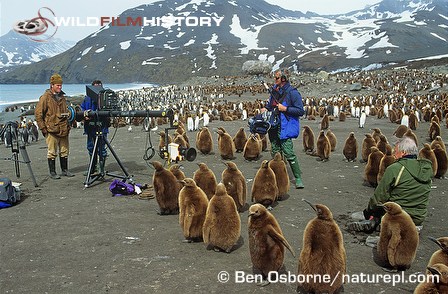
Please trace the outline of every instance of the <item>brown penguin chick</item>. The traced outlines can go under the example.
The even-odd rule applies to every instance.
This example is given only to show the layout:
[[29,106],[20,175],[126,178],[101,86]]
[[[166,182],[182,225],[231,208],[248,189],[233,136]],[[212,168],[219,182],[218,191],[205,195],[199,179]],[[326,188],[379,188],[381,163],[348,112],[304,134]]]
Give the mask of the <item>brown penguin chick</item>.
[[346,113],[344,112],[340,112],[339,117],[339,121],[341,122],[345,122],[346,120]]
[[314,219],[310,220],[306,226],[303,235],[303,244],[298,263],[298,274],[305,276],[311,275],[316,276],[320,276],[329,275],[332,282],[331,284],[317,281],[311,279],[305,283],[299,284],[298,289],[302,288],[308,293],[336,293],[343,288],[343,276],[346,272],[346,253],[344,245],[342,232],[333,217],[332,213],[328,207],[322,204],[313,205],[307,201],[303,200],[313,208],[317,215]]
[[434,177],[439,179],[444,178],[445,175],[447,171],[448,165],[448,160],[446,151],[439,145],[435,145],[435,147],[433,150],[437,160],[437,171]]
[[265,133],[264,135],[260,135],[262,144],[262,152],[266,151],[268,146],[268,137]]
[[213,171],[208,167],[206,163],[202,162],[197,164],[199,168],[194,172],[193,178],[197,185],[198,186],[204,191],[207,196],[208,200],[209,199],[215,194],[217,183],[216,177]]
[[327,130],[329,127],[329,119],[328,114],[325,114],[323,117],[320,125],[320,129],[323,130]]
[[290,187],[289,175],[288,174],[286,165],[284,161],[280,152],[277,152],[274,156],[273,160],[269,161],[268,165],[273,171],[275,175],[278,189],[278,200],[282,200],[282,198],[288,194]]
[[432,121],[428,132],[429,136],[429,140],[431,141],[435,139],[436,137],[441,135],[440,125],[436,122]]
[[202,129],[197,133],[196,142],[196,147],[202,154],[206,155],[211,153],[213,149],[213,142],[212,135],[208,127],[202,127]]
[[413,112],[412,111],[409,115],[408,124],[408,126],[410,129],[415,131],[418,127],[418,119],[415,113]]
[[[224,127],[217,127],[218,131],[222,131],[222,133],[227,133],[227,132]],[[222,137],[218,136],[218,144],[219,142],[221,138]]]
[[433,115],[431,118],[431,122],[434,122],[440,125],[440,120],[438,116],[437,115]]
[[415,289],[413,293],[416,294],[437,294],[448,293],[448,267],[444,264],[438,263],[427,267],[427,273],[433,276],[433,279],[427,279],[419,284]]
[[392,202],[387,202],[382,205],[386,212],[381,221],[380,236],[377,247],[378,257],[386,266],[396,270],[405,270],[409,268],[414,260],[416,255],[416,251],[419,243],[419,237],[417,229],[408,213],[402,209],[399,204]]
[[438,238],[428,237],[430,240],[437,244],[440,248],[440,249],[434,252],[431,257],[428,263],[428,267],[438,263],[444,264],[444,265],[448,266],[448,237],[442,237]]
[[245,128],[241,127],[239,129],[233,138],[233,141],[235,146],[236,152],[242,152],[245,146],[248,139],[244,129]]
[[377,147],[381,152],[386,153],[387,144],[388,145],[389,145],[386,137],[382,134],[379,137],[379,141],[377,141]]
[[257,133],[254,134],[257,139],[258,142],[260,147],[260,154],[262,150],[263,152],[263,143],[261,137],[261,135]]
[[441,146],[443,150],[444,149],[446,152],[446,146],[444,142],[441,137],[442,136],[436,136],[436,137],[431,143],[431,149],[434,149],[437,144]]
[[348,162],[352,162],[356,160],[358,151],[358,144],[354,134],[354,132],[350,132],[350,133],[345,142],[343,150],[343,154],[347,160]]
[[414,141],[417,147],[418,145],[418,140],[416,134],[410,129],[409,128],[403,136],[408,137],[414,140]]
[[367,133],[366,133],[362,143],[361,154],[361,158],[360,162],[367,162],[368,158],[369,155],[371,151],[371,147],[376,146],[376,143],[374,139],[371,134]]
[[437,159],[435,154],[429,143],[424,143],[424,145],[419,151],[418,157],[421,158],[425,158],[431,161],[432,165],[433,173],[434,177],[437,173],[438,168]]
[[178,180],[177,184],[179,187],[179,192],[181,188],[182,190],[183,185],[179,181],[185,179],[185,175],[183,171],[180,168],[182,167],[178,164],[172,164],[169,169],[169,171],[171,171],[176,178]]
[[239,212],[242,212],[245,208],[246,204],[247,192],[247,185],[245,177],[234,162],[223,162],[227,167],[222,173],[222,177],[221,182],[225,185],[228,196],[229,194],[233,199]]
[[392,154],[392,150],[393,150],[391,145],[387,144],[386,147],[386,151],[384,155],[381,159],[380,161],[378,174],[377,177],[377,182],[381,182],[380,181],[384,174],[386,168],[390,165],[396,161],[396,159],[394,155]]
[[249,161],[256,160],[260,157],[262,145],[261,144],[261,140],[260,142],[255,134],[250,134],[243,149],[243,157],[247,160]]
[[303,132],[302,136],[303,142],[304,152],[308,153],[312,153],[314,150],[314,145],[315,139],[314,134],[312,130],[309,126],[305,125],[304,127],[303,125]]
[[233,140],[233,138],[226,132],[221,131],[223,130],[218,129],[217,134],[218,132],[218,147],[221,158],[227,160],[231,160],[235,158],[234,154],[235,152],[235,146]]
[[173,173],[167,169],[163,167],[161,163],[157,161],[151,162],[155,169],[153,177],[153,185],[154,189],[155,197],[160,209],[159,215],[175,214],[179,213],[179,205],[178,198],[180,187],[178,184],[177,180]]
[[396,122],[398,118],[397,113],[394,109],[389,109],[388,112],[388,114],[390,122],[394,123]]
[[250,254],[254,272],[262,274],[264,278],[268,278],[268,273],[281,270],[283,267],[285,246],[295,257],[295,255],[292,248],[283,235],[282,231],[274,215],[267,210],[262,204],[252,204],[249,209],[248,231],[249,247]]
[[236,205],[231,196],[229,196],[223,183],[219,183],[217,186],[215,195],[211,199],[207,208],[205,220],[203,226],[203,239],[208,249],[222,250],[228,253],[230,253],[233,247],[237,242],[240,237],[241,229],[241,222]]
[[337,138],[333,132],[329,129],[328,129],[326,133],[326,135],[330,143],[331,147],[331,152],[335,151],[337,143]]
[[269,160],[263,160],[260,167],[257,172],[253,180],[251,192],[251,200],[256,203],[260,203],[269,208],[274,203],[278,196],[278,189],[276,181],[276,177],[273,171],[269,166]]
[[404,125],[399,125],[394,132],[393,135],[398,138],[402,138],[404,134],[405,134],[408,129],[408,127]]
[[[159,140],[159,150],[166,149],[167,144],[166,139],[166,133],[164,132],[159,132],[160,139]],[[168,133],[168,144],[173,142],[171,141],[173,141],[170,135]]]
[[319,161],[328,161],[331,153],[331,146],[330,142],[328,138],[325,134],[323,130],[322,129],[319,134],[316,144],[316,154],[319,158],[316,159]]
[[185,148],[189,148],[189,144],[187,143],[182,135],[178,134],[177,134],[173,140],[173,142],[179,145],[179,147]]
[[193,179],[189,178],[184,178],[186,179],[179,181],[183,184],[183,188],[179,191],[179,223],[182,229],[185,238],[187,242],[191,242],[202,241],[202,230],[206,215],[206,211],[208,206],[208,198],[202,189],[198,187]]
[[376,144],[377,142],[377,145],[380,140],[380,136],[383,135],[380,129],[378,128],[373,128],[372,136],[375,140]]
[[375,187],[378,185],[377,179],[379,171],[380,162],[384,155],[377,147],[373,146],[371,148],[371,153],[369,154],[367,163],[364,170],[364,182],[365,184],[370,186]]

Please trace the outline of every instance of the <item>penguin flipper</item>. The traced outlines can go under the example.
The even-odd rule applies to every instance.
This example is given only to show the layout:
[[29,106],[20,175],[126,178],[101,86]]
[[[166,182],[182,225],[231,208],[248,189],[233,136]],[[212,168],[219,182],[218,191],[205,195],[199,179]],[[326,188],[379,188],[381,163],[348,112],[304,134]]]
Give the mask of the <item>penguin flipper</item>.
[[387,254],[389,263],[390,265],[395,266],[396,264],[395,260],[397,249],[398,246],[401,240],[400,236],[400,232],[398,228],[398,231],[392,234],[388,244]]
[[273,239],[277,241],[282,243],[291,253],[293,256],[294,258],[295,256],[295,254],[292,248],[288,242],[284,237],[284,236],[277,232],[272,225],[270,225],[267,227],[268,231],[268,235]]

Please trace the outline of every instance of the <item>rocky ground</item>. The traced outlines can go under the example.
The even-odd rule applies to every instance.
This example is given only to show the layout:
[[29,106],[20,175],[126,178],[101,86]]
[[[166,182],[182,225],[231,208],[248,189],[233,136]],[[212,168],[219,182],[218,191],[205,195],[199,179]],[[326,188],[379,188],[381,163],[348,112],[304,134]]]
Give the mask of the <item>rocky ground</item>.
[[[250,282],[237,283],[236,275],[248,275],[252,273],[248,244],[247,225],[248,211],[240,213],[242,242],[238,248],[229,254],[206,250],[204,243],[184,243],[177,215],[161,216],[157,214],[158,206],[155,199],[143,199],[137,195],[113,197],[108,188],[114,177],[108,176],[85,189],[82,173],[88,168],[88,158],[82,129],[72,129],[70,136],[70,170],[77,176],[55,180],[49,179],[46,155],[46,145],[42,139],[25,147],[39,187],[34,187],[27,165],[20,163],[20,178],[16,176],[12,161],[1,161],[0,177],[8,177],[21,184],[22,200],[18,205],[0,211],[1,230],[0,259],[0,293],[177,293],[184,292],[209,293],[295,293],[297,284],[293,283],[274,283],[262,288]],[[286,270],[296,275],[304,227],[316,214],[302,199],[327,205],[331,210],[342,231],[347,255],[347,273],[353,276],[364,274],[378,274],[380,278],[391,274],[384,271],[373,260],[373,249],[365,245],[367,234],[349,232],[346,226],[350,214],[364,208],[373,192],[373,188],[364,186],[362,177],[365,165],[359,162],[344,162],[342,152],[344,142],[350,132],[354,132],[360,145],[365,133],[379,127],[390,141],[397,124],[370,116],[364,129],[358,128],[357,118],[349,118],[344,122],[332,121],[329,126],[338,138],[338,143],[328,162],[320,162],[303,152],[301,135],[294,143],[303,173],[304,190],[291,189],[287,199],[277,203],[272,212],[278,221],[286,238],[294,249],[296,256],[285,253]],[[112,129],[109,138],[118,158],[137,183],[152,183],[153,168],[144,159],[149,142],[157,147],[158,137],[156,132],[145,132],[136,126],[131,133],[126,128]],[[431,255],[437,248],[427,237],[447,236],[446,224],[448,215],[447,205],[448,181],[435,179],[432,185],[428,217],[421,232],[417,256],[411,268],[402,275],[407,280],[410,275],[423,272]],[[394,283],[381,280],[345,283],[345,293],[412,293],[417,284],[407,281]],[[198,155],[194,162],[181,161],[185,175],[192,177],[198,162],[205,162],[215,173],[219,181],[224,168],[216,148],[218,134],[214,133],[215,153],[210,155]],[[250,162],[244,160],[242,154],[237,154],[234,161],[246,176],[249,194],[253,178],[263,159],[270,159],[270,152],[264,152],[259,160]],[[233,136],[240,126],[247,127],[247,121],[222,122],[213,120],[208,127],[213,131],[222,126]],[[422,122],[416,131],[420,147],[426,142],[429,123]],[[110,155],[105,166],[108,171],[123,174],[116,159]],[[318,134],[320,118],[314,121],[301,120],[301,125],[308,125]],[[320,89],[329,93],[336,91],[349,91],[344,85],[336,85]],[[0,158],[11,157],[12,151],[1,144]],[[223,270],[231,276],[229,282],[220,282],[218,278]],[[196,132],[187,132],[193,147]],[[311,86],[300,91],[305,96]],[[445,138],[447,130],[443,127],[441,136]],[[157,154],[151,160],[163,161]],[[236,99],[255,99],[245,96]],[[332,240],[321,240],[331,245]]]

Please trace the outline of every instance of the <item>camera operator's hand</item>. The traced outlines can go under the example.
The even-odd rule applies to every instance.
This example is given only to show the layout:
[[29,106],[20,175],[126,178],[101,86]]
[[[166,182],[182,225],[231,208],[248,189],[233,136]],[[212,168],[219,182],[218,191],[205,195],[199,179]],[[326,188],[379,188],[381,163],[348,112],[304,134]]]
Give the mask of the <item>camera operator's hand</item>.
[[277,107],[280,112],[285,112],[287,110],[287,106],[281,105],[283,104],[278,104]]
[[84,120],[90,120],[89,114],[91,110],[89,109],[90,110],[85,110],[84,113]]

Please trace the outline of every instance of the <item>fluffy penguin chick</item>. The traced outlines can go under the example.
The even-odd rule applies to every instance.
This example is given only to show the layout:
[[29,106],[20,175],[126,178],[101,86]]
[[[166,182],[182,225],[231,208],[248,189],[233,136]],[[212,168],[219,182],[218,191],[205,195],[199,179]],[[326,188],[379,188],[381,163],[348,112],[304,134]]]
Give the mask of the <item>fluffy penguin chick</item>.
[[268,277],[269,272],[274,271],[279,271],[283,267],[285,246],[293,255],[295,255],[292,248],[283,235],[282,231],[274,215],[267,210],[262,204],[253,204],[249,209],[248,234],[250,254],[254,272],[263,274],[264,279]]
[[269,160],[264,160],[261,165],[256,174],[253,181],[251,193],[253,202],[260,203],[268,207],[272,205],[277,198],[278,194],[278,189],[276,181],[276,177],[273,171],[269,166]]
[[380,233],[380,238],[377,246],[377,250],[380,260],[393,269],[400,270],[405,270],[409,268],[415,258],[419,241],[419,237],[417,229],[408,213],[402,209],[399,204],[392,202],[387,202],[383,204],[386,214],[382,217]]
[[343,281],[342,277],[346,271],[346,253],[344,245],[343,238],[340,228],[334,220],[332,213],[328,207],[322,204],[318,204],[314,205],[305,200],[315,211],[317,216],[308,222],[303,235],[303,244],[301,253],[299,257],[298,270],[298,275],[330,275],[332,282],[331,284],[311,280],[298,285],[298,289],[302,288],[308,293],[335,293],[342,288]]
[[187,242],[202,241],[202,230],[205,219],[208,202],[208,198],[202,189],[198,187],[193,179],[189,178],[185,178],[184,180],[180,181],[184,186],[179,193],[179,223],[182,229],[185,238]]
[[198,186],[204,191],[208,198],[209,200],[214,194],[216,189],[217,183],[216,177],[212,170],[204,163],[202,162],[197,164],[199,168],[194,172],[193,178],[197,185]]
[[236,205],[239,212],[242,212],[245,208],[246,204],[247,192],[247,186],[245,177],[234,162],[224,162],[227,168],[222,172],[222,177],[221,182],[225,185],[227,193],[232,197]]
[[155,196],[157,202],[159,206],[160,210],[159,214],[163,215],[170,214],[177,214],[179,211],[179,207],[178,198],[180,187],[174,174],[167,169],[163,167],[161,163],[157,161],[151,162],[155,169],[153,177],[153,184]]
[[285,196],[288,194],[290,187],[289,175],[288,174],[286,165],[284,161],[280,152],[277,152],[274,156],[273,160],[269,161],[269,166],[273,171],[276,177],[276,181],[278,189],[278,200],[280,200]]
[[228,195],[224,184],[220,182],[217,186],[215,195],[211,199],[207,208],[205,220],[203,226],[203,239],[208,249],[218,249],[230,253],[233,247],[237,242],[240,236],[241,230],[241,222],[236,205],[232,197]]
[[344,145],[343,151],[343,155],[344,155],[348,162],[352,162],[356,160],[358,151],[358,144],[354,134],[354,132],[351,132],[347,138]]

